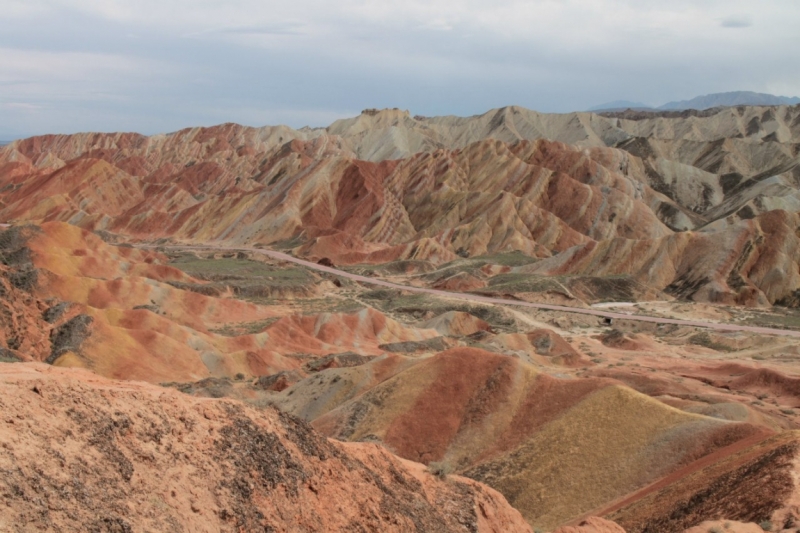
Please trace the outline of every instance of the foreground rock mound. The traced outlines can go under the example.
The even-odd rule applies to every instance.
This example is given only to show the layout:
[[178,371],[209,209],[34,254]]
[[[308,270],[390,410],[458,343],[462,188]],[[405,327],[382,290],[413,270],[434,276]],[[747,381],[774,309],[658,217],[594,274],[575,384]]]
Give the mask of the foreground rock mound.
[[109,381],[82,370],[62,370],[35,363],[0,365],[0,491],[5,505],[0,508],[0,528],[4,531],[262,531],[531,532],[520,516],[497,492],[471,480],[451,476],[445,482],[427,472],[422,465],[400,460],[375,444],[342,444],[326,440],[297,419],[269,410],[260,413],[234,401],[202,400],[143,383]]

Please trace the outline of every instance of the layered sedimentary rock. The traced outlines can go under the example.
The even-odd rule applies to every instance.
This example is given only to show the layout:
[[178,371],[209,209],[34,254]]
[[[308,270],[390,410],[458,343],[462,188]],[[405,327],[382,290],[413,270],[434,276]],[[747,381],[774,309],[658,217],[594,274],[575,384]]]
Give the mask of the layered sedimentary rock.
[[[133,134],[88,134],[36,137],[0,148],[0,219],[24,221],[65,221],[87,228],[147,239],[166,237],[197,242],[218,241],[292,248],[299,254],[340,264],[383,263],[400,259],[420,259],[439,264],[456,258],[516,250],[547,261],[530,272],[575,276],[628,276],[659,291],[686,298],[753,305],[795,304],[798,191],[798,111],[796,107],[741,107],[706,115],[681,117],[638,116],[633,119],[586,114],[542,115],[519,108],[506,108],[475,117],[413,118],[397,110],[371,111],[323,129],[249,128],[233,125],[191,129],[164,136],[145,137]],[[481,290],[484,280],[463,276],[439,281],[440,287],[455,290]]]
[[585,274],[604,277],[608,276],[629,275],[638,281],[656,287],[681,298],[729,304],[764,305],[793,301],[800,282],[797,228],[800,224],[797,214],[781,210],[774,210],[745,221],[719,223],[708,226],[701,232],[682,232],[657,240],[614,239],[587,243],[531,266],[523,267],[519,271],[547,276],[577,274]]
[[[300,369],[307,360],[351,350],[359,354],[375,356],[384,353],[383,346],[407,342],[421,342],[439,337],[442,331],[487,327],[464,317],[444,317],[429,327],[409,328],[371,308],[351,313],[293,315],[282,305],[258,305],[225,295],[210,296],[197,291],[204,283],[165,263],[167,259],[159,253],[129,247],[108,245],[91,232],[63,223],[46,223],[42,227],[12,228],[1,234],[10,266],[0,266],[0,301],[4,315],[0,340],[5,358],[44,361],[59,366],[85,367],[108,377],[156,382],[195,381],[208,377],[259,376]],[[250,324],[251,333],[233,336],[219,334],[219,328],[238,324]]]
[[[13,456],[3,466],[12,501],[7,519],[37,527],[46,519],[63,527],[98,519],[95,529],[164,528],[206,520],[216,529],[288,528],[294,522],[310,529],[511,530],[520,525],[498,495],[456,476],[461,473],[498,489],[536,528],[567,525],[565,531],[619,531],[618,526],[588,515],[610,517],[630,531],[680,531],[708,520],[766,521],[794,528],[796,434],[776,432],[797,427],[798,381],[791,368],[798,349],[787,342],[714,336],[687,329],[605,329],[597,318],[555,317],[398,289],[372,290],[349,279],[265,259],[255,247],[275,247],[320,263],[412,285],[582,306],[589,302],[683,299],[731,304],[797,306],[800,301],[798,107],[746,107],[686,114],[544,115],[511,106],[474,117],[413,117],[399,110],[371,110],[323,129],[249,128],[233,125],[188,129],[170,135],[92,134],[35,137],[0,148],[0,221],[16,224],[0,234],[0,358],[84,368],[74,373],[23,364],[7,375],[3,411],[10,413]],[[287,416],[251,411],[235,403],[188,398],[140,384],[113,384],[85,373],[85,368],[107,377],[163,383],[193,396],[230,396],[263,408],[271,404],[303,418],[326,435],[360,444],[331,444]],[[336,484],[366,497],[366,516],[341,505]],[[183,500],[154,486],[156,473],[168,472],[168,487],[194,487]],[[762,364],[719,362],[729,348],[742,358],[775,358]],[[100,485],[112,488],[109,506],[87,503]],[[47,471],[12,467],[34,463],[32,450],[45,451]],[[65,496],[53,492],[66,468],[76,482]],[[170,257],[152,249],[171,240],[195,246],[169,249]],[[78,448],[101,467],[94,474],[83,468]],[[181,500],[156,507],[142,493]],[[427,470],[392,457],[390,453],[427,464]],[[222,245],[202,257],[196,245]],[[728,321],[723,307],[703,312]]]

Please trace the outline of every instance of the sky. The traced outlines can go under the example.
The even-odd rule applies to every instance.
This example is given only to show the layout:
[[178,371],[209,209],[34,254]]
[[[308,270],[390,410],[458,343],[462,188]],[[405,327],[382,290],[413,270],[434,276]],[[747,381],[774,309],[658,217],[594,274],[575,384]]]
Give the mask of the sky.
[[254,125],[324,126],[339,118],[357,115],[364,108],[398,107],[420,115],[475,115],[503,105],[518,105],[544,112],[570,112],[615,100],[629,100],[654,105],[716,92],[747,90],[790,96],[800,96],[800,3],[796,0],[393,0],[215,0],[0,0],[0,141],[35,134],[86,131],[134,131],[151,134],[227,122]]

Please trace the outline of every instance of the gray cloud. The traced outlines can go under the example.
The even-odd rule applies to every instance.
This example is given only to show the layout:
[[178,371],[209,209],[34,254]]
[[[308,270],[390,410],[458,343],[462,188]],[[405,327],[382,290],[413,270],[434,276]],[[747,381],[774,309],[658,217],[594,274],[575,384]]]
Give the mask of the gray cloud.
[[257,26],[247,26],[228,28],[217,30],[218,33],[225,34],[252,35],[300,35],[304,33],[302,23],[289,23]]
[[753,26],[753,22],[751,17],[747,16],[743,16],[732,16],[726,17],[721,20],[720,25],[725,28],[748,28]]
[[800,95],[800,71],[786,67],[800,63],[795,31],[800,21],[800,4],[795,0],[761,0],[757,22],[744,34],[727,30],[753,7],[749,0],[591,0],[499,0],[489,3],[477,0],[340,0],[335,3],[325,0],[229,0],[225,2],[190,0],[8,0],[12,8],[0,14],[0,136],[93,130],[131,130],[151,133],[230,121],[253,125],[284,123],[294,127],[324,125],[368,107],[399,107],[420,115],[473,115],[508,103],[553,112],[581,110],[603,102],[624,99],[657,104],[714,92],[745,90]]

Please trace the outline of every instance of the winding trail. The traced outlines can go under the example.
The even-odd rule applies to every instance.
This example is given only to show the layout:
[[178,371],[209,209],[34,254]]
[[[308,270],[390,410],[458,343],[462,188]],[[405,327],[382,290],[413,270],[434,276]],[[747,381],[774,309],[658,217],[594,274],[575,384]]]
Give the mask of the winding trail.
[[285,253],[260,248],[217,246],[170,246],[140,245],[140,247],[153,248],[181,251],[217,250],[235,252],[251,252],[267,256],[274,259],[290,262],[318,271],[323,272],[359,282],[387,288],[462,300],[497,305],[512,306],[595,316],[602,318],[619,319],[653,323],[705,328],[714,330],[742,332],[800,338],[800,331],[775,328],[676,319],[612,312],[594,308],[579,308],[484,296],[468,293],[460,293],[400,284],[351,273],[309,261],[297,258]]

